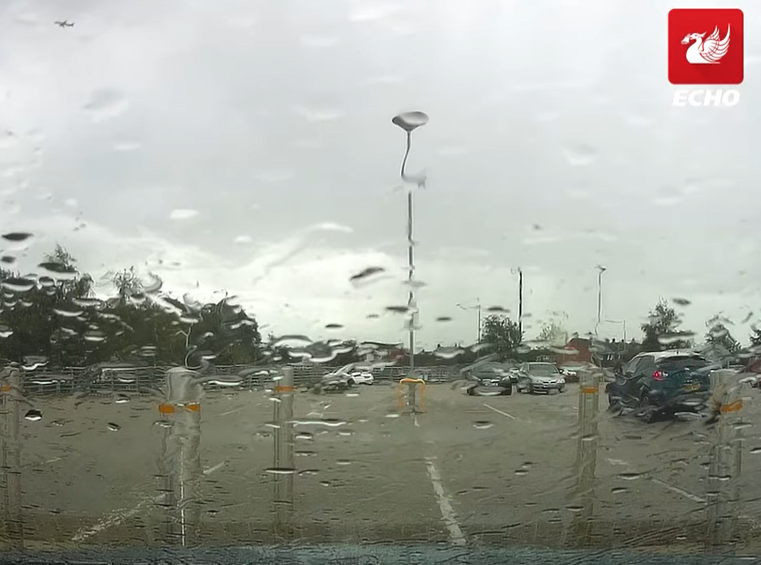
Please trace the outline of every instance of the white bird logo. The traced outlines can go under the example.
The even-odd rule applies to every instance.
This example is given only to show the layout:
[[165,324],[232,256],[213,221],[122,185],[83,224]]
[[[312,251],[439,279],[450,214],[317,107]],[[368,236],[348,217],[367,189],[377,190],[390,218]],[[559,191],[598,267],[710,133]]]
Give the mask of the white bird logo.
[[681,40],[681,44],[688,45],[694,41],[694,43],[686,50],[686,59],[691,64],[718,64],[728,51],[730,40],[730,28],[728,25],[726,36],[721,40],[717,26],[714,31],[708,38],[704,40],[706,33],[691,33],[687,35]]

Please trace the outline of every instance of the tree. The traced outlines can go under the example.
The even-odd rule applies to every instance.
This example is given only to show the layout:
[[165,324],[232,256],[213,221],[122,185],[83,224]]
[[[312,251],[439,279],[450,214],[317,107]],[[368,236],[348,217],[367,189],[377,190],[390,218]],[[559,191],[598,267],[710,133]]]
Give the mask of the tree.
[[518,346],[522,343],[523,336],[518,324],[505,315],[488,315],[483,321],[482,326],[482,337],[481,342],[489,346],[489,352],[495,353],[500,360],[504,360],[510,357]]
[[561,347],[566,345],[567,339],[567,332],[558,322],[552,321],[543,326],[538,337],[538,340],[543,342],[550,346],[557,346]]
[[650,313],[648,322],[642,324],[641,328],[645,336],[642,343],[642,351],[657,351],[675,349],[689,349],[692,345],[691,332],[678,330],[681,321],[673,308],[669,307],[666,301],[661,299]]

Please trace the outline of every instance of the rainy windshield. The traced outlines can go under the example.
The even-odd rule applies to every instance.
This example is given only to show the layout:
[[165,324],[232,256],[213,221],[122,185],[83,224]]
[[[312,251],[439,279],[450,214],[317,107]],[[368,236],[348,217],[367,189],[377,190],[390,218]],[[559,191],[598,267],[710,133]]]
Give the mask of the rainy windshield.
[[708,553],[746,558],[761,554],[761,353],[759,233],[758,82],[761,5],[748,0],[694,5],[615,0],[488,2],[456,0],[172,0],[74,1],[14,0],[0,3],[0,559],[54,552],[75,563],[109,551],[180,551],[194,561],[219,548],[277,549],[299,564],[333,550],[332,563],[475,563],[473,556],[514,563],[506,551],[597,556],[600,552],[691,557]]

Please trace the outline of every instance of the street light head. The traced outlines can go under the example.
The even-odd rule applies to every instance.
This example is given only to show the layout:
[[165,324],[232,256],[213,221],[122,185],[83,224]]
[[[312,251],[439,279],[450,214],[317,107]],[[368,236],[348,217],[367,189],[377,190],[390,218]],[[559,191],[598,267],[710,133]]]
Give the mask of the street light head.
[[607,268],[601,265],[597,265],[596,267],[601,273],[606,271],[607,269]]
[[410,133],[415,129],[428,123],[429,119],[428,115],[421,111],[414,111],[402,113],[392,118],[392,123],[403,129],[408,133]]

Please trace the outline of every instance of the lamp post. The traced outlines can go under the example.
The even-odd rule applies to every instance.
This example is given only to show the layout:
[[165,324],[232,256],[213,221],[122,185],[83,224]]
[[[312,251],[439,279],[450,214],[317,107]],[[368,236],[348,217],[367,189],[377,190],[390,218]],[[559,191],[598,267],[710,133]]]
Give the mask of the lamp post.
[[605,266],[597,265],[596,268],[598,271],[598,281],[597,312],[597,321],[595,327],[595,335],[597,338],[599,325],[601,321],[601,300],[602,296],[601,289],[602,274],[607,270]]
[[480,297],[476,299],[477,303],[476,306],[465,306],[461,303],[457,303],[456,306],[464,310],[477,310],[477,343],[481,343],[482,327],[482,310],[480,301]]
[[519,277],[518,295],[518,326],[522,337],[523,333],[522,323],[523,311],[523,275],[522,268],[518,267],[517,269],[512,269],[512,273],[517,273]]
[[[414,370],[415,329],[417,318],[417,306],[415,294],[414,275],[414,251],[413,228],[413,192],[410,188],[407,192],[407,231],[408,253],[408,279],[409,289],[408,304],[409,322],[408,320],[410,373]],[[411,146],[411,133],[416,129],[428,123],[429,117],[422,111],[413,111],[396,115],[391,121],[406,132],[406,150],[402,162],[400,175],[403,181],[415,181],[418,188],[424,184],[424,177],[417,179],[410,179],[406,174],[406,165]]]

